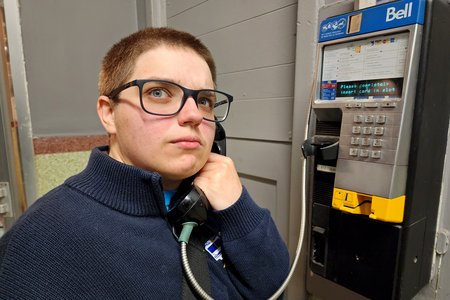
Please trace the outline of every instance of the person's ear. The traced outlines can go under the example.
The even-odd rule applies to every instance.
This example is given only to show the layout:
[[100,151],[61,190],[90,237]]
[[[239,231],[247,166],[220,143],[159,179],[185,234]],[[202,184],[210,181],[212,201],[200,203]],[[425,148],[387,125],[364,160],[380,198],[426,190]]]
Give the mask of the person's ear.
[[115,120],[114,115],[114,104],[112,100],[111,100],[106,96],[100,96],[97,101],[97,112],[100,120],[103,126],[109,135],[110,134],[115,134],[116,132]]

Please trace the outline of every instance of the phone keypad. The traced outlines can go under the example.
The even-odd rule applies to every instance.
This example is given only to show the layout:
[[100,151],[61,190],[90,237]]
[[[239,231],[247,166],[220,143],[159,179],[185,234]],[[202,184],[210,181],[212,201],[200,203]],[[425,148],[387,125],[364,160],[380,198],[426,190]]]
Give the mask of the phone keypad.
[[344,122],[346,125],[343,130],[343,141],[341,154],[343,158],[355,160],[359,160],[377,162],[388,162],[394,158],[397,139],[395,122],[398,117],[394,114],[380,110],[378,106],[371,110],[367,110],[365,106],[363,110],[352,110],[352,113],[346,116]]
[[[379,160],[382,156],[381,150],[373,150],[369,147],[372,146],[378,148],[382,148],[382,140],[380,137],[384,136],[385,128],[379,125],[386,124],[386,115],[372,115],[374,114],[360,115],[359,114],[354,116],[354,123],[364,123],[359,126],[353,126],[352,131],[352,139],[360,139],[360,143],[361,149],[351,148],[351,153],[349,153],[352,157],[369,158]],[[364,137],[359,137],[360,134]]]

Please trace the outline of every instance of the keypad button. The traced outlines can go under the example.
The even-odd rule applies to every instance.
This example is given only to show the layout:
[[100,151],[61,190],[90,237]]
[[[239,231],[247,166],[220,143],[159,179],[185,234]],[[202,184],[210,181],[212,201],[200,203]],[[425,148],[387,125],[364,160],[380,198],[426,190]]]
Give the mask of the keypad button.
[[366,115],[364,119],[364,122],[370,124],[368,123],[373,123],[373,116],[371,115]]
[[353,126],[352,129],[352,133],[355,134],[360,134],[361,132],[361,127],[359,126]]
[[364,146],[369,146],[371,142],[371,139],[369,138],[362,138],[361,141],[361,145]]
[[384,127],[375,127],[374,130],[374,134],[378,136],[380,136],[384,134]]
[[359,150],[360,149],[354,148],[350,148],[349,151],[349,155],[352,156],[358,156]]
[[375,147],[382,147],[383,145],[383,140],[381,139],[374,139],[373,142],[372,146]]
[[365,149],[361,149],[359,155],[361,157],[368,157],[369,155],[369,150]]
[[359,145],[360,141],[360,138],[358,137],[351,137],[351,145]]
[[377,115],[375,118],[375,122],[378,124],[384,124],[386,121],[386,116],[384,115]]
[[355,123],[361,123],[363,119],[363,116],[361,115],[354,115],[353,120]]
[[363,127],[362,129],[362,133],[365,135],[371,135],[372,133],[372,128],[370,127]]
[[377,150],[375,151],[371,151],[371,158],[378,159],[382,158],[381,157],[381,151]]

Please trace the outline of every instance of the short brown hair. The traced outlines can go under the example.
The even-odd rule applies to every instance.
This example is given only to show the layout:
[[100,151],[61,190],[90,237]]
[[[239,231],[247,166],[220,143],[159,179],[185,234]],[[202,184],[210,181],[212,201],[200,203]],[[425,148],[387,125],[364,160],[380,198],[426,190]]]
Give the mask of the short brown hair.
[[126,83],[125,81],[130,77],[134,70],[136,61],[139,56],[147,51],[163,45],[191,49],[205,60],[209,67],[212,77],[214,83],[216,83],[216,73],[215,64],[211,54],[207,47],[198,39],[189,33],[165,27],[159,28],[147,28],[134,33],[122,39],[117,43],[112,46],[103,59],[100,69],[98,87],[100,95],[108,95],[114,89],[121,85]]

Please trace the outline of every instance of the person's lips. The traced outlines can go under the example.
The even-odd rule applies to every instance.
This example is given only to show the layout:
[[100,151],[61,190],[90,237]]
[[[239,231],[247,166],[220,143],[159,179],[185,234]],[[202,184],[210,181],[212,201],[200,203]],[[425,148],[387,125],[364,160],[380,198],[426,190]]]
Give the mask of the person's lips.
[[201,146],[201,142],[200,139],[194,136],[184,136],[186,137],[182,137],[172,140],[172,142],[171,143],[178,146],[179,147],[185,149],[195,149]]

